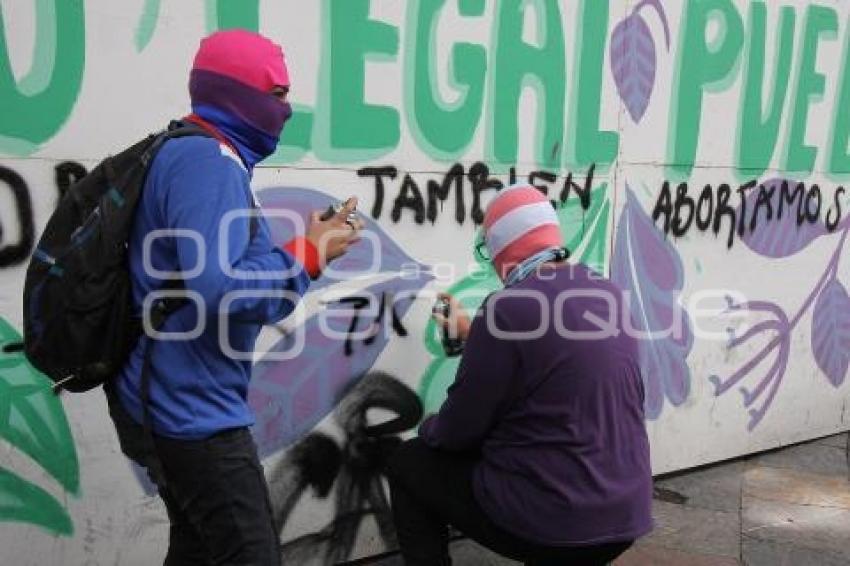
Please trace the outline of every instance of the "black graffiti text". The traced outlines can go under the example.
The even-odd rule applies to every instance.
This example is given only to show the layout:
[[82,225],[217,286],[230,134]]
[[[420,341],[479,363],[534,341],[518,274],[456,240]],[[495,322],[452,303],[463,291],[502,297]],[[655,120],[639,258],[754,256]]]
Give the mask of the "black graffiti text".
[[29,188],[23,178],[16,172],[8,168],[0,166],[0,184],[11,193],[14,203],[14,209],[18,222],[19,227],[18,234],[10,234],[8,228],[0,224],[0,269],[22,263],[28,259],[35,242],[35,225],[31,198]]
[[368,312],[376,311],[376,315],[371,321],[366,336],[362,338],[363,345],[370,346],[379,335],[382,329],[386,311],[390,311],[392,329],[399,337],[406,337],[408,333],[402,322],[396,310],[396,303],[395,298],[391,293],[385,292],[381,295],[380,304],[376,310],[371,306],[372,295],[353,295],[339,299],[338,303],[350,305],[353,310],[352,318],[348,330],[344,346],[345,356],[351,356],[354,351],[354,335],[363,334],[358,332],[360,316],[364,309]]
[[[388,458],[402,441],[398,435],[415,427],[423,415],[423,408],[416,394],[396,378],[386,373],[375,371],[365,375],[340,403],[335,413],[335,420],[343,432],[342,442],[320,432],[313,432],[298,443],[268,474],[268,480],[273,513],[277,529],[282,532],[298,502],[310,491],[320,499],[328,499],[333,491],[334,517],[327,526],[316,532],[294,539],[282,547],[285,564],[301,564],[305,563],[338,564],[350,558],[361,525],[368,516],[376,521],[381,539],[388,548],[397,548],[397,539],[388,498],[383,484],[382,473]],[[372,424],[369,415],[371,409],[380,409],[391,414],[389,420]]]
[[[8,167],[0,165],[0,190],[5,190],[10,193],[13,201],[13,209],[17,222],[18,228],[16,232],[12,231],[0,221],[0,268],[4,268],[19,265],[28,260],[35,245],[36,235],[32,196],[29,185],[19,173]],[[77,162],[67,161],[56,165],[55,170],[55,181],[60,199],[71,185],[79,180],[87,174],[86,168]]]
[[73,161],[66,161],[59,164],[55,167],[55,181],[59,194],[60,199],[65,195],[72,185],[84,178],[88,173],[87,169],[82,165]]
[[[401,174],[396,166],[391,165],[360,168],[357,173],[359,177],[373,179],[375,196],[371,214],[374,219],[379,220],[385,208],[388,191],[394,191],[395,196],[389,208],[391,221],[398,224],[404,217],[405,210],[416,224],[435,223],[446,201],[454,194],[454,220],[462,226],[469,217],[477,226],[484,222],[484,211],[482,195],[489,191],[500,191],[505,185],[502,181],[492,176],[490,169],[485,163],[477,162],[467,168],[459,163],[452,166],[440,177],[417,181],[411,172]],[[533,171],[527,177],[527,182],[549,197],[554,208],[565,203],[573,193],[579,198],[583,209],[587,210],[590,206],[595,168],[593,164],[581,180],[570,171],[560,182],[558,175],[549,171]],[[518,180],[516,168],[510,169],[508,185],[516,184]]]
[[[736,235],[740,238],[755,231],[760,223],[767,223],[781,220],[788,215],[792,215],[798,227],[806,223],[814,224],[822,222],[829,232],[833,232],[841,222],[843,213],[841,200],[846,188],[839,186],[833,191],[831,197],[825,196],[819,185],[793,181],[760,183],[755,179],[733,188],[725,183],[715,186],[706,183],[698,192],[692,191],[687,182],[680,183],[674,188],[669,181],[665,181],[652,212],[652,219],[668,236],[681,237],[694,228],[702,232],[712,232],[715,236],[725,234],[727,249],[733,246]],[[751,191],[757,191],[754,198]]]

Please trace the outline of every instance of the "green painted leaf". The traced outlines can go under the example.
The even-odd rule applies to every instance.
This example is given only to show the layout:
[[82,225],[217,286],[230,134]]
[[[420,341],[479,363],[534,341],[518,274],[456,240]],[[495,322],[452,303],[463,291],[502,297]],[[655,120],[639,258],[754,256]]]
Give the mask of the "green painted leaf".
[[428,414],[437,412],[447,397],[447,389],[453,383],[459,365],[460,357],[448,358],[443,355],[432,360],[421,380],[418,393],[422,402],[424,414]]
[[151,40],[155,31],[158,22],[160,11],[160,0],[145,0],[142,15],[137,26],[135,34],[135,41],[136,51],[140,52],[144,50]]
[[605,272],[607,266],[608,234],[611,220],[610,207],[610,202],[607,196],[607,184],[603,184],[592,191],[590,206],[586,211],[581,207],[579,198],[568,200],[566,204],[557,211],[564,239],[564,244],[580,262],[601,273]]
[[69,492],[77,493],[79,489],[79,466],[74,441],[60,399],[52,392],[50,380],[32,366],[21,351],[9,346],[21,344],[21,335],[7,322],[0,317],[0,436],[34,460]]
[[73,523],[65,508],[49,494],[39,487],[22,479],[6,470],[0,467],[0,521],[29,523],[42,527],[55,534],[69,536],[73,534]]

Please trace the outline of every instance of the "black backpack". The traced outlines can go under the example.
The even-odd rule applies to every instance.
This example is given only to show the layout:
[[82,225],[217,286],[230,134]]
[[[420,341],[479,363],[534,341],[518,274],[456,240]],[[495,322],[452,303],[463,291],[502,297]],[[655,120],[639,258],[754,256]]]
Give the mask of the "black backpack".
[[[150,164],[166,140],[190,135],[213,136],[194,124],[174,121],[165,131],[151,135],[115,156],[109,157],[67,191],[49,221],[28,266],[23,296],[25,353],[30,362],[54,382],[54,391],[86,391],[110,381],[121,370],[142,332],[141,321],[133,316],[131,286],[127,256],[128,239]],[[183,304],[182,299],[160,300],[151,316],[152,326],[157,329],[173,311]],[[183,288],[182,280],[167,281],[163,287],[177,289]]]

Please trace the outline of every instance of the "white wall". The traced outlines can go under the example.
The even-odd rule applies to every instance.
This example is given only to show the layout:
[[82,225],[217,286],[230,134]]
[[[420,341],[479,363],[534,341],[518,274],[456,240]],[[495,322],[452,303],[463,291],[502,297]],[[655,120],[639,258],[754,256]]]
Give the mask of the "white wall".
[[[844,73],[850,51],[849,8],[842,2],[712,0],[588,1],[377,0],[165,2],[88,0],[0,0],[5,41],[0,47],[0,343],[18,342],[25,261],[55,204],[70,161],[87,167],[188,111],[187,77],[198,39],[217,25],[255,27],[285,45],[293,79],[292,97],[300,112],[286,130],[280,152],[254,175],[254,187],[267,212],[288,208],[303,212],[354,193],[381,243],[378,276],[323,282],[306,299],[300,322],[324,309],[318,296],[331,290],[347,296],[361,288],[418,294],[422,300],[399,299],[395,305],[406,336],[384,316],[375,342],[353,339],[347,356],[344,339],[320,341],[307,321],[308,349],[294,360],[272,362],[265,354],[281,340],[280,330],[264,330],[250,398],[258,414],[257,437],[278,509],[295,500],[282,533],[289,563],[327,563],[382,551],[392,540],[367,513],[360,527],[336,519],[369,504],[365,494],[340,490],[350,479],[381,481],[361,471],[357,417],[390,418],[367,408],[378,398],[393,407],[396,415],[415,416],[418,396],[428,411],[439,405],[456,363],[443,358],[426,321],[435,290],[465,291],[470,306],[494,285],[491,277],[468,278],[475,235],[474,194],[483,206],[496,191],[481,190],[484,163],[491,178],[508,183],[513,166],[519,181],[540,170],[537,180],[557,198],[569,174],[580,188],[593,165],[593,199],[583,204],[574,190],[558,210],[575,257],[604,270],[631,292],[639,329],[660,331],[677,319],[676,331],[642,343],[654,468],[659,474],[847,429],[850,304],[844,284],[850,279],[844,253],[849,202],[841,184],[850,172],[850,75]],[[45,382],[15,351],[0,355],[0,473],[3,560],[17,564],[151,564],[164,552],[167,530],[164,512],[120,454],[100,392],[53,398]],[[463,222],[457,217],[455,186],[432,222],[428,216],[429,181],[437,186],[451,172],[462,172]],[[788,194],[801,182],[811,216],[794,200],[779,218],[781,179],[791,179]],[[382,207],[369,167],[394,167],[395,179],[386,178]],[[340,268],[348,276],[373,256],[366,247]],[[321,452],[320,474],[298,463]],[[307,486],[324,482],[331,491],[317,495]],[[687,221],[693,203],[699,218]],[[410,274],[414,265],[434,267]]]

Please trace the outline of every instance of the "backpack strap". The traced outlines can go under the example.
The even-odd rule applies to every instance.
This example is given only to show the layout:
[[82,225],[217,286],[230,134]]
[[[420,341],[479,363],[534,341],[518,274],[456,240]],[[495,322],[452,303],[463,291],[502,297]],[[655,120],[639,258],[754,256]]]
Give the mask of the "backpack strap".
[[152,420],[150,408],[150,384],[152,353],[154,341],[153,337],[148,337],[148,341],[144,348],[142,368],[140,384],[140,393],[143,415],[142,423],[143,435],[143,442],[149,445],[149,457],[146,464],[150,469],[149,470],[151,477],[158,478],[157,487],[161,489],[167,486],[162,462],[157,453],[154,435],[153,436]]
[[213,137],[226,146],[238,156],[240,155],[236,147],[220,132],[211,124],[196,114],[191,114],[178,121],[173,121],[172,124],[178,124],[177,129],[182,130],[196,128],[201,130],[208,136]]
[[[163,466],[157,454],[153,432],[152,419],[150,404],[153,347],[156,341],[154,337],[148,335],[143,355],[142,369],[140,379],[140,395],[143,415],[142,424],[144,441],[150,445],[150,458],[147,465],[153,467],[152,476],[160,478],[160,488],[165,487],[166,483]],[[154,305],[151,315],[151,325],[154,331],[159,331],[171,315],[189,302],[185,297],[170,297],[161,299]],[[171,279],[166,281],[162,289],[176,291],[185,290],[185,282],[181,279]]]
[[[142,372],[140,378],[140,395],[143,415],[142,424],[144,439],[151,447],[148,465],[155,468],[153,474],[161,479],[162,487],[166,487],[162,464],[156,453],[150,404],[153,348],[156,339],[148,335],[143,354]],[[214,138],[228,147],[238,155],[237,151],[229,141],[216,130],[197,116],[192,115],[181,121],[173,120],[166,130],[158,135],[157,139],[143,159],[149,161],[167,140],[188,136],[201,136]],[[169,317],[189,302],[185,296],[162,298],[153,306],[151,316],[151,327],[157,332],[164,326]],[[187,289],[183,279],[168,279],[161,290],[179,291]],[[259,229],[259,222],[256,215],[252,215],[250,219],[249,232],[249,242],[253,240]],[[252,209],[256,208],[252,194],[248,194],[249,205]]]
[[[214,138],[226,146],[238,157],[240,154],[233,144],[211,124],[194,113],[185,117],[181,120],[172,120],[169,125],[166,131],[160,134],[161,140],[158,140],[158,145],[170,139],[196,135]],[[255,214],[250,217],[249,230],[249,242],[253,240],[259,230],[259,222]],[[250,187],[247,195],[248,203],[251,209],[257,209]]]

